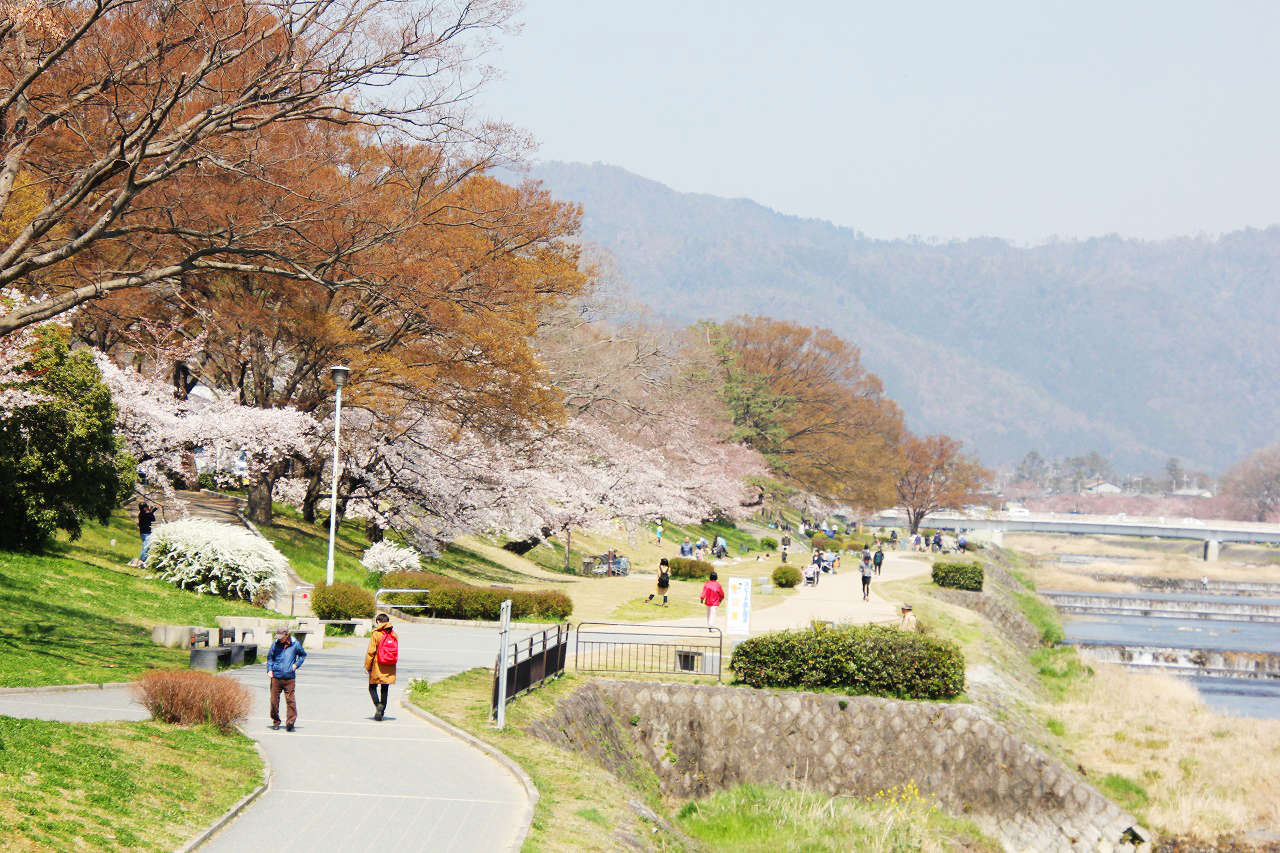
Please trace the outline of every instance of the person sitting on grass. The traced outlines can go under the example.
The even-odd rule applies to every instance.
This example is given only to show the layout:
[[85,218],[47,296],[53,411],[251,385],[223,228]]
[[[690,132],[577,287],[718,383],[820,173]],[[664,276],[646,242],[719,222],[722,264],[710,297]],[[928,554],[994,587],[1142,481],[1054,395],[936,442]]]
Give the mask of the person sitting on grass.
[[657,580],[654,592],[646,599],[646,603],[652,602],[656,595],[661,595],[663,600],[661,606],[666,607],[668,603],[668,595],[670,583],[670,575],[669,562],[667,558],[661,558],[658,570]]
[[912,605],[908,603],[904,603],[901,608],[902,616],[898,627],[902,630],[914,632],[919,630],[918,623],[913,611]]

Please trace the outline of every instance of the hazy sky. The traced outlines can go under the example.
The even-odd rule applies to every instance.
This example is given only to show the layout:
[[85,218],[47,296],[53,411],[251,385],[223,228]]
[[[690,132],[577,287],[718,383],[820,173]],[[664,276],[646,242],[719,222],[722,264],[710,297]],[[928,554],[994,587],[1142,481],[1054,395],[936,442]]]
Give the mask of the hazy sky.
[[530,130],[539,140],[541,159],[612,163],[681,191],[750,198],[785,213],[827,219],[877,238],[1002,236],[1019,243],[1111,233],[1148,238],[1269,226],[1280,218],[1280,2],[1196,2],[881,2],[713,0],[526,0],[522,34],[506,37],[490,60],[507,75],[481,96],[480,109]]

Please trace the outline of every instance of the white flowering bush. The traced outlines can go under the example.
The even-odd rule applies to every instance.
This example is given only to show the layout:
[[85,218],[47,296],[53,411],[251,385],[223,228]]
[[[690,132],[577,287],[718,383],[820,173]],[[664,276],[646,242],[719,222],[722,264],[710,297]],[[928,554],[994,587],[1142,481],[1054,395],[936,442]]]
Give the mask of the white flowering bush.
[[393,571],[416,571],[420,569],[420,554],[412,548],[398,546],[384,540],[376,543],[366,550],[361,562],[369,572],[381,575]]
[[259,594],[272,595],[284,587],[288,564],[287,559],[266,540],[239,526],[200,519],[185,519],[155,526],[145,569],[180,588],[200,593],[248,601],[260,600]]

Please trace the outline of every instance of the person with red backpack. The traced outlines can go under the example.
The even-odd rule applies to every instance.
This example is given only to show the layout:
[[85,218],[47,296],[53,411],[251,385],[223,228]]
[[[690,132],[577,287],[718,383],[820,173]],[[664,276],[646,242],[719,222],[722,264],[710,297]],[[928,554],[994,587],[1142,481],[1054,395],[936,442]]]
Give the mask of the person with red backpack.
[[369,675],[369,693],[375,707],[374,721],[382,721],[388,700],[389,685],[394,684],[396,680],[396,667],[398,659],[398,638],[394,631],[386,614],[379,614],[375,621],[375,627],[371,635],[365,659],[365,667]]

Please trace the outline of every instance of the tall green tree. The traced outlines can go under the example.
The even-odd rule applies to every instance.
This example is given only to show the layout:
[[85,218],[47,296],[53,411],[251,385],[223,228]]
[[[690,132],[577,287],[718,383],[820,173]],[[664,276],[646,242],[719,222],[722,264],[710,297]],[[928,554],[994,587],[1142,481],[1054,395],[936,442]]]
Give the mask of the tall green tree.
[[132,487],[132,466],[115,436],[115,410],[110,393],[88,350],[69,351],[63,328],[42,329],[40,343],[22,372],[31,379],[24,386],[44,399],[0,415],[0,518],[0,549],[39,549],[60,529],[69,532],[73,539],[79,536],[83,521],[90,518],[105,522],[124,494]]

